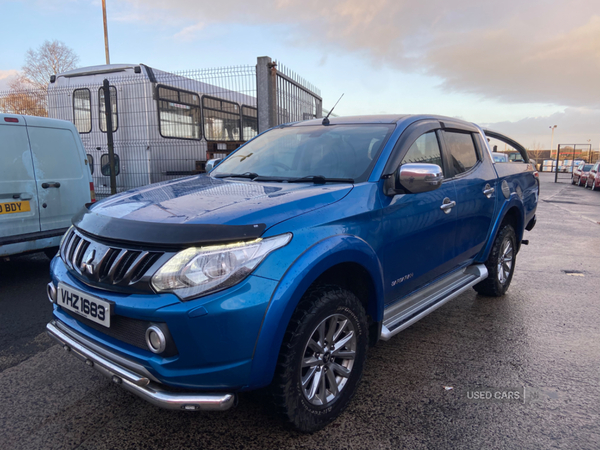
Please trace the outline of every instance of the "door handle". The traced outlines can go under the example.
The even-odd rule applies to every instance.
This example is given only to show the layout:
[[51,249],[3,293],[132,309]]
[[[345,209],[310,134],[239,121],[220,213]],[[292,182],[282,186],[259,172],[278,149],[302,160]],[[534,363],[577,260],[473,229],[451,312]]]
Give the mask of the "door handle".
[[440,209],[444,211],[444,213],[449,214],[452,208],[456,206],[456,202],[455,201],[451,201],[447,196],[445,199],[444,197],[443,203],[440,207]]
[[49,183],[42,183],[42,188],[46,189],[51,188],[60,188],[60,186],[61,186],[59,182],[51,182]]
[[488,184],[486,184],[483,191],[484,194],[487,198],[491,198],[492,194],[495,192],[495,188],[492,187]]

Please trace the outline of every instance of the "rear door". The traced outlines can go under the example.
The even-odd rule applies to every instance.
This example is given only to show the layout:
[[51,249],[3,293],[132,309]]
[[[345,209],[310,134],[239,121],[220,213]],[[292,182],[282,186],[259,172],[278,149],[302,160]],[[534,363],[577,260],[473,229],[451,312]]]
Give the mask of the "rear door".
[[448,159],[448,165],[452,173],[452,178],[455,182],[456,196],[457,223],[455,244],[457,263],[461,265],[473,259],[485,244],[492,225],[496,200],[498,193],[497,176],[492,163],[486,155],[487,150],[481,140],[480,134],[471,130],[456,128],[450,128],[442,131],[445,154]]
[[54,122],[52,127],[48,126],[48,122],[42,122],[33,118],[28,118],[28,133],[35,171],[39,196],[40,210],[40,223],[41,231],[54,230],[70,226],[72,216],[86,203],[90,202],[90,173],[84,161],[85,155],[75,129],[70,123]]
[[36,185],[33,164],[24,120],[22,116],[0,114],[0,246],[2,242],[2,238],[31,233],[39,232],[40,228]]

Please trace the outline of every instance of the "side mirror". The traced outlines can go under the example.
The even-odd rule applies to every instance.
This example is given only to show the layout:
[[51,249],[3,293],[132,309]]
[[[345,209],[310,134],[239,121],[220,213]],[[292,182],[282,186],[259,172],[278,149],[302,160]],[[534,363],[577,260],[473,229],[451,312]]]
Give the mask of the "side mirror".
[[214,169],[217,166],[222,162],[223,158],[216,158],[218,159],[214,159],[208,160],[205,166],[205,170],[207,173]]
[[414,194],[431,191],[435,190],[441,186],[443,178],[442,168],[436,164],[416,163],[405,164],[400,166],[390,179],[393,180],[394,187],[391,189],[386,189],[386,195],[394,195],[398,193],[409,193]]

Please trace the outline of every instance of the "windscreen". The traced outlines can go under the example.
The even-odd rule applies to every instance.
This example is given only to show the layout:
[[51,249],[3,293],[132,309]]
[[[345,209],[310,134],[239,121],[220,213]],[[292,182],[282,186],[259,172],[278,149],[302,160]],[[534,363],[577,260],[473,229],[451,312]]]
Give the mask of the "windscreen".
[[274,129],[258,137],[244,146],[218,166],[210,175],[233,173],[238,174],[251,173],[267,177],[279,177],[283,180],[314,176],[351,179],[355,182],[366,181],[375,162],[383,146],[394,129],[394,125],[365,124],[361,125],[298,126]]

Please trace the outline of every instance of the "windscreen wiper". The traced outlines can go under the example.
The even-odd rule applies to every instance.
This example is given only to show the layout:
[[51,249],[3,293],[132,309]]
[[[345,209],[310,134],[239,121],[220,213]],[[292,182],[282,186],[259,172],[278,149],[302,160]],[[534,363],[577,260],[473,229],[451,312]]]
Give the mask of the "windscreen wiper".
[[311,175],[307,176],[294,178],[290,177],[264,176],[259,176],[253,179],[253,181],[278,181],[291,183],[300,182],[312,182],[316,184],[324,184],[328,182],[349,183],[354,183],[354,179],[350,178],[330,178],[319,175]]
[[212,176],[215,178],[227,178],[229,177],[254,179],[260,176],[256,173],[252,172],[246,172],[244,173],[239,174],[231,173],[218,173]]

